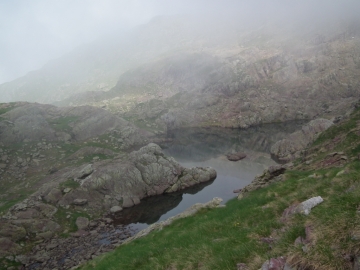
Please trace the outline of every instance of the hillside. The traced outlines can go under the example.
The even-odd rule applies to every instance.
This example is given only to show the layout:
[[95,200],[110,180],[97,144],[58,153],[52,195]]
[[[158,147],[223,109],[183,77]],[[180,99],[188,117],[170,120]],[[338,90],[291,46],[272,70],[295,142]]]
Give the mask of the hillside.
[[359,98],[359,83],[357,79],[359,75],[360,39],[358,21],[353,24],[342,24],[331,31],[325,32],[317,28],[301,29],[279,27],[269,24],[249,32],[237,32],[237,43],[230,43],[222,47],[207,47],[199,51],[184,50],[173,55],[166,55],[149,63],[143,64],[122,74],[114,87],[106,92],[87,92],[75,95],[56,104],[61,105],[81,105],[88,104],[106,109],[135,123],[140,127],[164,131],[184,127],[215,126],[241,128],[267,123],[324,117],[331,120],[342,116]]
[[115,86],[120,75],[128,70],[153,61],[170,54],[175,54],[182,51],[198,51],[206,47],[227,46],[229,39],[225,25],[211,27],[215,23],[207,22],[200,22],[195,18],[184,16],[171,17],[156,17],[147,24],[139,26],[127,32],[119,32],[103,37],[92,43],[83,45],[60,58],[52,60],[42,68],[15,80],[0,85],[0,102],[23,101],[46,103],[51,103],[65,99],[77,93],[88,91],[106,91]]
[[[249,192],[243,191],[239,198],[228,202],[224,208],[203,209],[191,217],[175,220],[172,224],[141,238],[121,246],[116,250],[88,263],[81,269],[243,269],[359,269],[359,213],[360,195],[359,180],[359,128],[360,110],[356,109],[349,118],[331,127],[320,135],[316,141],[304,151],[303,155],[293,163],[288,164],[279,169],[268,170],[254,180],[262,188]],[[317,196],[321,196],[322,202],[306,214],[300,208],[300,203]]]
[[[189,16],[160,16],[125,33],[115,33],[79,48],[16,80],[0,85],[0,119],[0,269],[57,269],[68,269],[81,264],[84,269],[228,269],[272,269],[265,264],[279,264],[278,269],[360,269],[359,220],[360,190],[358,182],[360,141],[360,20],[356,18],[329,18],[322,20],[312,13],[305,20],[300,12],[294,23],[285,25],[286,19],[268,16],[248,23],[239,17],[202,19]],[[231,200],[223,207],[216,207],[221,200],[216,199],[209,204],[196,205],[184,214],[191,217],[152,225],[148,229],[163,228],[131,242],[136,232],[122,223],[116,224],[116,218],[123,215],[125,219],[141,215],[131,210],[150,197],[156,202],[140,210],[149,216],[152,222],[180,202],[185,191],[191,186],[193,194],[211,184],[219,174],[205,162],[193,167],[180,164],[171,154],[187,157],[190,153],[203,161],[220,162],[246,167],[256,163],[261,170],[276,161],[283,164],[269,167],[249,185],[237,191],[239,200]],[[310,212],[302,208],[307,200],[319,196],[324,200]],[[174,194],[165,205],[156,195]]]

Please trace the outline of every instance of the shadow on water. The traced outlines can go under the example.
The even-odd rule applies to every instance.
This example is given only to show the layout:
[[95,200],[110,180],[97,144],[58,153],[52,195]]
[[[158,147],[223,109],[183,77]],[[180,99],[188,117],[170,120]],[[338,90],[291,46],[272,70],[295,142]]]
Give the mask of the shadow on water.
[[301,128],[305,121],[291,121],[291,122],[267,124],[262,125],[245,129],[215,128],[217,127],[203,128],[186,128],[175,130],[168,132],[168,137],[172,141],[160,144],[167,154],[173,156],[178,160],[183,161],[203,161],[230,152],[244,151],[245,152],[249,150],[254,151],[269,153],[272,145],[276,142],[286,137],[291,133]]
[[207,186],[211,185],[214,180],[205,183],[201,183],[192,187],[182,190],[184,191],[165,194],[144,198],[141,203],[130,208],[126,208],[114,217],[114,223],[127,225],[136,223],[147,224],[149,225],[159,221],[162,216],[179,205],[183,198],[183,194],[195,194],[202,190]]

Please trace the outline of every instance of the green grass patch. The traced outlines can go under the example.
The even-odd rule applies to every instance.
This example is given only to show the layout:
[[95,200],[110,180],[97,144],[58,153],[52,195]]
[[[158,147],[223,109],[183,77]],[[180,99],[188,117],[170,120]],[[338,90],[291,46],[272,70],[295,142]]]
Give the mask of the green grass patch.
[[69,179],[65,181],[60,184],[60,188],[62,189],[66,188],[70,188],[75,189],[81,185],[76,181],[72,179]]
[[[16,192],[18,193],[8,193],[6,194],[8,199],[3,199],[3,203],[0,207],[0,213],[3,213],[16,204],[22,201],[28,197],[33,191],[34,190],[28,189],[23,189],[18,191]],[[3,187],[4,190],[2,193],[4,194],[4,191],[7,190],[8,189]]]
[[4,114],[9,111],[10,111],[16,107],[16,103],[12,102],[13,103],[0,103],[0,115]]
[[351,115],[351,117],[343,122],[332,126],[324,132],[320,134],[320,135],[314,143],[314,145],[319,145],[327,141],[328,140],[336,138],[338,136],[345,135],[353,129],[357,127],[357,124],[360,119],[360,109],[356,109]]
[[22,266],[21,263],[9,260],[5,258],[0,258],[0,270],[5,270],[11,268],[9,267],[14,267],[14,269],[17,269]]
[[68,132],[72,130],[72,128],[68,125],[70,124],[76,121],[77,121],[78,117],[76,116],[68,116],[66,117],[62,117],[54,119],[48,121],[49,123],[55,130]]
[[[153,232],[147,236],[120,247],[114,251],[88,263],[82,269],[235,269],[237,263],[245,263],[252,269],[259,269],[263,262],[272,257],[287,256],[292,262],[315,268],[324,267],[328,269],[348,269],[350,263],[345,260],[339,259],[340,253],[345,251],[349,254],[355,254],[360,248],[360,240],[356,240],[352,235],[360,234],[360,220],[357,210],[360,204],[360,168],[360,162],[356,161],[348,166],[349,172],[339,176],[335,175],[342,169],[337,168],[308,171],[288,171],[285,176],[287,181],[274,184],[262,189],[249,193],[241,201],[234,199],[229,201],[225,208],[209,209],[201,210],[194,216],[179,220],[160,231]],[[315,196],[323,196],[324,202],[313,209],[308,216],[297,214],[293,216],[285,223],[280,221],[284,209],[297,202],[301,202]],[[306,226],[312,226],[311,238],[313,242],[307,247],[308,253],[303,252],[303,246],[295,246],[294,242],[299,236],[306,237]],[[265,237],[273,237],[277,240],[271,244],[272,247],[260,240]],[[317,178],[308,176],[316,174]]]
[[99,158],[95,160],[101,160],[110,159],[112,158],[104,154],[91,154],[93,155],[88,155],[84,157],[83,162],[93,162],[95,157],[97,157]]
[[[66,209],[62,207],[59,207],[57,212],[55,213],[54,217],[54,221],[58,223],[64,230],[68,230],[68,232],[74,232],[78,230],[76,223],[76,219],[79,217],[84,217],[89,218],[89,216],[87,213],[79,211],[75,211],[72,209]],[[64,233],[60,236],[66,237],[69,235],[66,233]]]
[[59,147],[60,146],[62,151],[66,151],[65,152],[66,155],[70,155],[74,153],[82,148],[82,145],[78,144],[68,143],[59,143]]

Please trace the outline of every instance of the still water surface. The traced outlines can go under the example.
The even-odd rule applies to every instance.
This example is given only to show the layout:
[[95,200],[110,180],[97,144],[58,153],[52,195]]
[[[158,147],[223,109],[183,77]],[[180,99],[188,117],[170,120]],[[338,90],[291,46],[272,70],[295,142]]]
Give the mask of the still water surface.
[[[232,191],[241,188],[250,183],[256,175],[260,173],[269,166],[276,163],[270,159],[269,151],[272,144],[298,129],[304,123],[298,122],[290,122],[292,123],[273,124],[244,130],[232,129],[210,128],[197,128],[177,130],[168,135],[173,141],[161,145],[166,155],[172,156],[181,164],[185,167],[204,166],[212,166],[217,172],[217,178],[213,181],[201,184],[176,193],[166,194],[143,199],[139,205],[123,210],[116,220],[116,223],[123,224],[130,224],[137,229],[142,229],[155,222],[164,220],[181,212],[196,203],[205,203],[216,197],[222,198],[224,203],[237,195]],[[241,161],[233,162],[227,160],[225,154],[240,151],[246,153],[247,157]]]

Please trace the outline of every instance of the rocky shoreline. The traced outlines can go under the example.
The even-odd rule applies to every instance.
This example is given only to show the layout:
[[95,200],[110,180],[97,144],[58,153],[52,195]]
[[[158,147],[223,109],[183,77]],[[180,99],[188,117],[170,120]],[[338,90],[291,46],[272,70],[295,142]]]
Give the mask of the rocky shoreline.
[[[69,269],[85,262],[114,249],[124,242],[128,238],[136,234],[138,230],[129,225],[114,225],[112,218],[102,218],[90,222],[88,227],[71,234],[71,236],[67,238],[56,237],[51,239],[48,239],[34,246],[28,254],[15,256],[16,257],[8,256],[7,258],[23,264],[20,269]],[[16,269],[11,267],[7,269]]]
[[[70,237],[66,238],[57,237],[43,241],[33,247],[31,251],[26,255],[8,256],[7,259],[15,261],[23,265],[17,269],[27,269],[31,270],[36,269],[65,269],[76,268],[80,265],[100,255],[113,250],[122,244],[128,243],[146,235],[152,231],[161,229],[166,226],[170,225],[174,220],[190,216],[194,214],[203,208],[208,208],[223,207],[221,198],[216,198],[206,203],[197,203],[181,213],[164,221],[155,223],[140,231],[130,225],[115,225],[112,218],[106,217],[91,221],[86,228],[81,229],[74,233],[70,233]],[[6,269],[15,269],[13,266]]]

